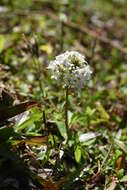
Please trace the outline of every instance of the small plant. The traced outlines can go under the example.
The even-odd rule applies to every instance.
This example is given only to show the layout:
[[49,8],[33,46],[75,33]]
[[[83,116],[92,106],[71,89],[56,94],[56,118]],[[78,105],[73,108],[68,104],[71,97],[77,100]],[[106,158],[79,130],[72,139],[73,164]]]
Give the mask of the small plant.
[[68,136],[69,134],[68,115],[68,100],[69,90],[72,89],[79,90],[83,89],[86,85],[87,81],[91,79],[90,78],[92,71],[91,71],[89,66],[85,59],[85,56],[76,51],[66,51],[66,52],[57,56],[56,56],[55,60],[51,61],[49,64],[48,69],[50,69],[52,73],[52,77],[51,78],[56,80],[60,82],[65,90],[66,91],[66,95],[65,102],[66,100],[65,107],[65,123]]

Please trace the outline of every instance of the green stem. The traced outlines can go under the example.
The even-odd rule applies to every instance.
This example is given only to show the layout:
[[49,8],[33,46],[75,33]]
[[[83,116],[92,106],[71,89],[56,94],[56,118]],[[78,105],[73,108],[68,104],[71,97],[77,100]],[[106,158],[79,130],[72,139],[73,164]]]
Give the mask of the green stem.
[[107,153],[107,154],[104,159],[102,163],[101,168],[103,168],[107,160],[112,149],[112,142],[111,144]]
[[66,97],[65,102],[66,100],[65,105],[65,123],[68,136],[69,134],[69,130],[68,117],[68,92],[69,90],[67,85],[66,90]]
[[[45,98],[44,95],[44,93],[41,82],[41,77],[40,72],[41,74],[40,64],[36,57],[33,57],[33,61],[36,69],[38,82],[39,84],[40,90],[43,96],[43,100]],[[45,128],[47,127],[47,123],[46,118],[45,110],[43,110],[43,120]],[[43,103],[44,103],[44,101],[40,101]]]
[[42,89],[41,81],[41,77],[40,72],[41,74],[40,64],[38,60],[36,60],[38,59],[34,57],[33,60],[37,74],[37,78],[39,83],[40,90],[44,97],[43,87]]

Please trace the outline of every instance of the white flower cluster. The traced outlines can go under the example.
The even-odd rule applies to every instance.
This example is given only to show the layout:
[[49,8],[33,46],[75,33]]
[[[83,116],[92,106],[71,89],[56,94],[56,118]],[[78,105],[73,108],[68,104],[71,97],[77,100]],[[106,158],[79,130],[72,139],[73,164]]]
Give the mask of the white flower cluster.
[[85,56],[82,55],[76,51],[66,51],[66,52],[57,56],[56,56],[55,60],[50,62],[48,68],[49,69],[51,70],[53,74],[52,73],[52,78],[56,80],[59,80],[63,82],[64,86],[68,86],[72,88],[82,89],[86,84],[86,81],[88,81],[92,72],[91,72],[90,68],[85,59]]

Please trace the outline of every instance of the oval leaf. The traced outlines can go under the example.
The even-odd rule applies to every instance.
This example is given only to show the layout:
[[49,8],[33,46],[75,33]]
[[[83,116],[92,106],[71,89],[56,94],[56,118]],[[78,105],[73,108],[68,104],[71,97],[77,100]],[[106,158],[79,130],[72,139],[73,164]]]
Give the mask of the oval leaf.
[[77,163],[79,163],[81,159],[81,150],[80,146],[77,146],[74,153],[75,159]]

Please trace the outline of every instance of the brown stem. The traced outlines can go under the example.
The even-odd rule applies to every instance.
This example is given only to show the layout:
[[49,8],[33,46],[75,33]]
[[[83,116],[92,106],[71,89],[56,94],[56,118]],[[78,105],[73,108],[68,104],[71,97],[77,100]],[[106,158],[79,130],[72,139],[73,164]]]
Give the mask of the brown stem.
[[44,109],[43,112],[43,120],[45,128],[46,129],[47,128],[46,115]]

